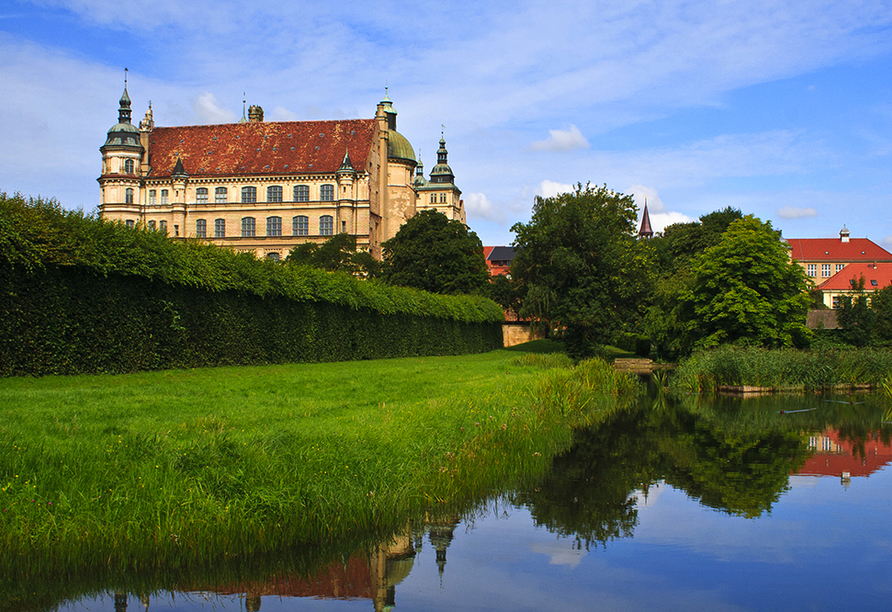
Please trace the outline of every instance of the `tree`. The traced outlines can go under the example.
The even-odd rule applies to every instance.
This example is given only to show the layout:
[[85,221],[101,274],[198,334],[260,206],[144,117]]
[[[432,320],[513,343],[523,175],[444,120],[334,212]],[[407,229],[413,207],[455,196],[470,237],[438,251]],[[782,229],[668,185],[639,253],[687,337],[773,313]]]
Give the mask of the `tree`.
[[578,184],[574,191],[549,198],[536,197],[530,223],[517,223],[512,227],[518,252],[512,263],[512,274],[525,287],[526,295],[521,315],[545,320],[563,328],[568,350],[575,358],[589,356],[594,350],[594,344],[609,342],[617,330],[639,317],[649,279],[646,252],[636,239],[637,209],[631,197],[610,190],[605,186],[595,188]]
[[382,243],[384,262],[381,279],[390,284],[411,287],[442,294],[468,294],[481,292],[490,277],[483,254],[483,246],[478,236],[465,225],[457,220],[450,220],[443,214],[434,210],[423,210],[404,223],[393,238]]
[[763,223],[751,214],[729,225],[718,244],[692,259],[690,286],[681,294],[679,319],[683,321],[687,347],[706,347],[735,342],[748,342],[769,347],[807,346],[810,333],[805,326],[806,314],[809,302],[807,279],[800,266],[790,261],[786,246],[781,242],[779,233],[772,228],[770,222]]
[[367,251],[356,251],[356,237],[345,233],[339,233],[320,245],[312,242],[308,242],[298,245],[292,249],[285,261],[290,264],[299,265],[304,265],[331,271],[341,271],[364,277],[374,277],[378,275],[381,266]]
[[511,275],[496,275],[491,278],[485,289],[484,293],[487,297],[501,306],[506,312],[510,312],[519,317],[519,315],[523,301],[523,286],[517,283]]

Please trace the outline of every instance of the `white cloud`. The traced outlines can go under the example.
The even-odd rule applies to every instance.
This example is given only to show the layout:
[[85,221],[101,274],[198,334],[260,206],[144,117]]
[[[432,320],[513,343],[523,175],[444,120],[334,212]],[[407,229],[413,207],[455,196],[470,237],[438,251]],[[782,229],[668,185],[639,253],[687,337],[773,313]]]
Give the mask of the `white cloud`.
[[192,101],[192,108],[196,119],[199,124],[215,124],[231,122],[236,120],[237,116],[233,111],[221,108],[215,96],[209,92],[204,92]]
[[502,221],[504,217],[500,210],[490,202],[486,195],[482,193],[469,193],[463,195],[466,212],[470,216],[492,221]]
[[564,193],[569,193],[575,191],[575,186],[571,184],[561,183],[545,179],[534,190],[535,195],[541,196],[546,198],[555,196]]
[[784,219],[797,219],[813,217],[818,217],[817,209],[811,207],[807,208],[795,207],[788,206],[780,208],[776,211],[777,217]]
[[574,546],[574,540],[570,538],[556,540],[551,542],[537,542],[530,546],[531,552],[542,554],[548,556],[550,565],[559,565],[568,566],[573,568],[577,567],[585,556],[587,556],[587,552]]
[[570,125],[568,129],[564,130],[549,130],[550,136],[544,140],[533,142],[530,148],[535,151],[550,151],[559,152],[590,148],[588,140],[584,137],[579,129],[574,125]]

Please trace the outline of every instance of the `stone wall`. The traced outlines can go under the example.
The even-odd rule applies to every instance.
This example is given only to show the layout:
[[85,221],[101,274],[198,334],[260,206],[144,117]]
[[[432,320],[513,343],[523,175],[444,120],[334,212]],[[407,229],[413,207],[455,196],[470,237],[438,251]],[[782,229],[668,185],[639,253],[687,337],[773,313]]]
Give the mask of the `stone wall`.
[[529,322],[506,322],[502,323],[503,341],[505,347],[513,346],[545,337],[544,333],[540,330],[533,330]]

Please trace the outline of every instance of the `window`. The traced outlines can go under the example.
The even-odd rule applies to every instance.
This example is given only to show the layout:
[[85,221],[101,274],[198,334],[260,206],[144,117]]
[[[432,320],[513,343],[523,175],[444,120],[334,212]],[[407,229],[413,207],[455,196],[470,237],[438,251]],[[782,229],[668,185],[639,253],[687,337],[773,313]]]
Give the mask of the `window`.
[[226,203],[228,198],[228,191],[226,187],[217,187],[215,190],[215,203]]
[[342,233],[346,233],[347,229],[347,225],[346,221],[342,221],[341,224],[341,231]]
[[242,237],[255,237],[255,218],[251,217],[242,218]]
[[162,220],[161,222],[160,220],[160,230],[166,233],[167,231],[167,222],[166,220]]
[[266,219],[267,225],[267,236],[282,236],[282,228],[281,217],[277,216],[271,216]]
[[817,264],[807,264],[807,275],[810,277],[816,277],[817,275]]
[[205,238],[207,233],[207,221],[204,219],[197,219],[196,222],[196,236],[200,238]]
[[309,186],[305,185],[296,185],[293,190],[294,194],[293,198],[295,202],[309,202]]
[[161,191],[160,198],[161,196],[160,203],[162,205],[167,205],[169,197],[168,196],[169,193],[167,189],[162,189]]
[[208,202],[208,188],[196,188],[196,203],[205,204]]
[[327,185],[322,185],[320,188],[320,200],[325,201],[334,201],[334,186],[329,184]]
[[878,283],[876,279],[872,279],[870,282],[871,286],[873,287],[877,287],[878,285]]
[[243,187],[241,191],[243,203],[256,203],[256,187]]
[[175,236],[179,236],[179,225],[175,224],[174,227],[174,234]]
[[132,229],[135,227],[135,223],[134,220],[127,219],[125,222],[126,227]]
[[125,173],[133,173],[134,171],[134,161],[131,159],[127,159],[124,163],[124,169]]
[[325,215],[320,217],[319,225],[320,231],[320,235],[329,236],[333,234],[333,216]]
[[125,203],[130,204],[132,204],[134,200],[134,190],[131,188],[127,188],[125,192]]
[[151,205],[155,205],[156,203],[156,190],[152,189],[153,190],[149,190],[148,197],[149,195],[148,201],[149,199],[148,204]]
[[148,229],[154,231],[156,228],[156,222],[153,220],[152,220],[148,222]]
[[293,236],[308,236],[308,216],[294,216],[293,219]]
[[442,203],[446,203],[446,195],[447,194],[443,193],[441,194],[440,195],[440,202]]
[[831,264],[822,264],[821,267],[821,271],[822,277],[827,277],[831,276]]
[[433,192],[430,196],[430,202],[432,203],[436,203],[436,194],[434,193]]
[[283,202],[283,190],[281,186],[271,186],[267,188],[267,202]]
[[280,261],[280,254],[276,252],[269,252],[271,253],[267,253],[266,258],[269,260],[276,262]]
[[845,264],[838,264],[840,263],[836,264],[836,271],[837,273],[843,270],[845,266]]
[[837,310],[840,306],[840,296],[833,296],[832,299],[832,308]]
[[219,218],[215,220],[215,238],[224,238],[226,234],[225,226],[226,227],[225,219]]

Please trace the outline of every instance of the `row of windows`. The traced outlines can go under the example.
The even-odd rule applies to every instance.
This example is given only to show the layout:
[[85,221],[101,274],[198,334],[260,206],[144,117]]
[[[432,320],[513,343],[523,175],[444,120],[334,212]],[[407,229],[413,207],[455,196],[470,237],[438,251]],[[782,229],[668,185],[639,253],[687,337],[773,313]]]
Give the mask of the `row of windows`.
[[[293,202],[310,202],[309,185],[298,185],[293,188]],[[242,187],[241,192],[241,203],[257,203],[257,187]],[[267,202],[283,202],[283,188],[279,186],[268,186],[267,191]],[[320,201],[334,201],[334,185],[326,184],[320,186]],[[214,203],[227,203],[229,195],[228,187],[216,187],[214,193]],[[196,203],[209,203],[209,188],[200,187],[196,189]],[[169,203],[169,190],[162,189],[160,204],[165,205]],[[149,192],[149,205],[156,205],[157,191],[152,188]],[[132,203],[133,189],[126,190],[130,198],[126,203]]]
[[[821,277],[828,278],[831,276],[832,264],[821,264]],[[807,275],[810,277],[817,277],[817,264],[807,264]],[[837,263],[835,266],[835,274],[843,270],[846,265]]]
[[[309,218],[305,216],[294,216],[292,220],[292,236],[309,236]],[[282,236],[282,218],[277,216],[266,217],[266,236]],[[241,219],[241,237],[254,237],[256,233],[256,219],[252,217],[246,217]],[[324,215],[319,218],[319,234],[325,236],[333,236],[334,220],[331,215]],[[226,238],[226,219],[214,219],[214,238]],[[200,238],[207,238],[207,220],[199,218],[196,222],[196,236]],[[346,222],[342,222],[342,231],[346,230]],[[151,227],[154,222],[149,222]]]
[[[446,194],[442,192],[439,196],[439,202],[442,203],[446,203],[447,201]],[[430,203],[437,203],[437,194],[433,192],[430,196]]]

